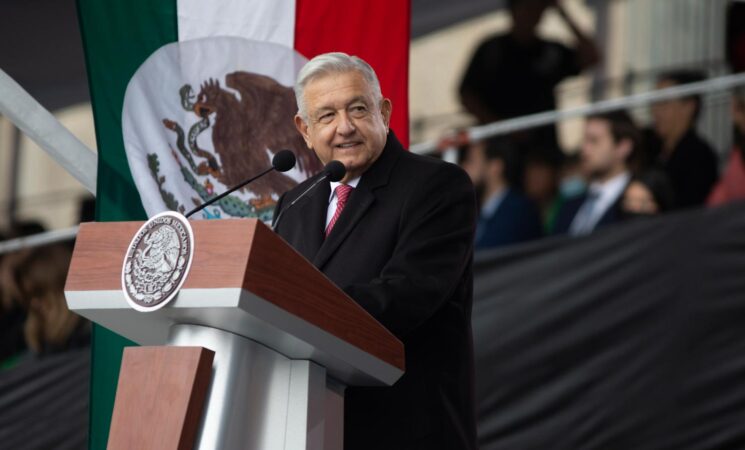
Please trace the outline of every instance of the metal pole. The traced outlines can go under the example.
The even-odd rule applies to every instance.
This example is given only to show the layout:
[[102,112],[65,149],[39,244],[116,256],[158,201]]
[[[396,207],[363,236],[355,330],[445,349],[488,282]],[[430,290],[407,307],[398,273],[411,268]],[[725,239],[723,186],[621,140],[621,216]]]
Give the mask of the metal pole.
[[0,242],[0,255],[26,248],[30,248],[58,242],[68,241],[74,239],[78,232],[78,225],[70,228],[45,232],[30,236],[8,240]]
[[89,191],[95,195],[97,163],[97,155],[83,144],[48,111],[26,92],[23,88],[4,72],[0,69],[0,113],[6,117],[14,124],[27,136],[35,142],[84,186]]
[[[741,85],[745,85],[745,74],[735,74],[699,82],[686,84],[615,99],[606,100],[574,108],[563,110],[548,111],[469,128],[466,132],[470,140],[478,140],[522,130],[550,124],[560,120],[632,108],[670,99],[686,96],[726,90]],[[425,142],[410,146],[410,151],[417,153],[433,153],[437,148],[437,142]]]

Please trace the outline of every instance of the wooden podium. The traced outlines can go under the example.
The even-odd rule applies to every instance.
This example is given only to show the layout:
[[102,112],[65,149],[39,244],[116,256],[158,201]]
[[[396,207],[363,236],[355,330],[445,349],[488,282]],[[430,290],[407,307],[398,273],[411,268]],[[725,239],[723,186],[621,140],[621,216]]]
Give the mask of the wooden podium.
[[402,343],[264,224],[251,218],[190,222],[194,231],[194,257],[190,272],[179,294],[169,305],[151,312],[138,312],[128,305],[121,288],[122,265],[128,244],[143,223],[139,222],[85,223],[80,227],[65,289],[68,306],[73,311],[141,345],[162,347],[133,347],[125,350],[113,415],[108,448],[292,450],[341,449],[343,442],[343,401],[345,386],[386,386],[395,383],[404,372],[404,351]]

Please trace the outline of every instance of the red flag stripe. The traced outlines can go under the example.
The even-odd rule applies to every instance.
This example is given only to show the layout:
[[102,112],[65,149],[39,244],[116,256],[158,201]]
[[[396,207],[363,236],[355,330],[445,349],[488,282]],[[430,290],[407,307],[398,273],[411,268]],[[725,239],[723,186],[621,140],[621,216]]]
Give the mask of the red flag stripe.
[[394,107],[390,126],[404,145],[408,146],[409,133],[408,112],[408,80],[410,17],[410,2],[398,0],[359,0],[352,2],[344,2],[336,0],[296,0],[295,49],[309,59],[321,53],[339,51],[358,56],[368,62],[376,72],[380,80],[383,95],[391,99]]

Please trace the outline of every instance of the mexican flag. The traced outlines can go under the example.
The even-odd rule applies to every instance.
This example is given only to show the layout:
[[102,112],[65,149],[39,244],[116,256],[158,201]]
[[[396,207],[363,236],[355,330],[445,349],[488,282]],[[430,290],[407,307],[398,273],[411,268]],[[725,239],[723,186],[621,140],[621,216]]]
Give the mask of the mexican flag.
[[[275,173],[266,183],[245,190],[203,211],[200,218],[257,217],[267,220],[277,194],[317,170],[316,162],[306,154],[292,130],[294,99],[291,89],[296,73],[307,60],[320,53],[339,51],[359,56],[371,64],[379,76],[383,94],[394,102],[392,128],[405,144],[408,140],[408,97],[409,2],[398,0],[362,0],[351,2],[332,0],[244,0],[240,1],[168,0],[78,0],[78,11],[87,64],[99,152],[97,199],[97,221],[143,220],[163,209],[186,211],[217,194],[236,180],[261,171],[274,152],[287,147],[298,153],[298,167],[282,177]],[[90,449],[105,449],[123,346],[134,344],[100,327],[94,327]]]

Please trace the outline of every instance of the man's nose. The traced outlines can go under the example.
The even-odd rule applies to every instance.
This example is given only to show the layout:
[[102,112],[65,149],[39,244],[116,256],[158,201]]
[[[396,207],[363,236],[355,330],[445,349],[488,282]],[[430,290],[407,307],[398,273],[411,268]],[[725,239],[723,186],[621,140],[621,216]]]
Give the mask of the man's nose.
[[339,120],[337,128],[337,132],[342,135],[346,135],[350,134],[354,132],[356,128],[355,128],[354,124],[348,114],[344,113],[339,115]]

